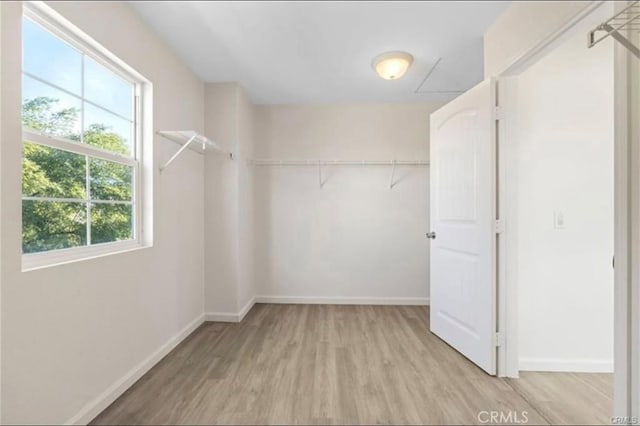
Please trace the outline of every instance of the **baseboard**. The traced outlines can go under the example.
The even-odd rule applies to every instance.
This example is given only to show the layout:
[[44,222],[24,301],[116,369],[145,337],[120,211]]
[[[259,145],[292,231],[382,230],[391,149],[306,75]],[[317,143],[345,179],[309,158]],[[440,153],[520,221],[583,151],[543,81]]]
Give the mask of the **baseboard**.
[[227,322],[236,323],[241,322],[254,305],[256,303],[255,298],[251,298],[243,308],[237,313],[211,312],[205,313],[205,321],[210,322]]
[[251,309],[252,309],[256,302],[255,301],[255,297],[252,297],[242,309],[238,315],[238,322],[241,322]]
[[235,323],[239,322],[239,313],[211,312],[207,312],[205,315],[205,322],[224,322]]
[[364,298],[342,297],[310,297],[288,296],[255,296],[237,313],[223,312],[208,312],[204,314],[206,322],[222,322],[237,323],[242,321],[246,315],[256,303],[291,304],[322,304],[345,305],[398,305],[429,306],[429,298]]
[[519,370],[524,371],[553,372],[573,372],[596,373],[612,373],[614,365],[612,360],[567,359],[552,359],[530,358],[524,358],[519,360]]
[[83,406],[78,413],[68,420],[65,424],[74,425],[86,425],[111,404],[164,357],[205,321],[204,315],[200,315],[181,330],[147,358],[106,389],[103,393]]
[[346,305],[404,305],[425,306],[429,305],[429,298],[422,298],[418,297],[412,298],[390,297],[389,298],[373,297],[366,297],[362,298],[354,297],[315,297],[293,296],[255,296],[255,303],[293,304],[323,304]]

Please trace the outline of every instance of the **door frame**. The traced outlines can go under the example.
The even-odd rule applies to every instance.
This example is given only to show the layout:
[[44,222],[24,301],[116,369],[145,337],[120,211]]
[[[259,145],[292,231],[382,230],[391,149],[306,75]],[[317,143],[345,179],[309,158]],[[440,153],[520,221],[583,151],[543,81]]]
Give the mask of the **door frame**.
[[[615,87],[614,184],[614,250],[616,262],[614,277],[614,415],[619,416],[640,416],[640,159],[640,123],[638,119],[640,96],[640,82],[630,77],[640,72],[639,61],[618,43],[615,43],[614,72]],[[497,172],[498,218],[505,222],[505,232],[498,235],[498,301],[498,332],[504,335],[504,344],[498,348],[498,375],[504,377],[519,377],[517,321],[518,317],[517,289],[517,234],[513,225],[517,219],[505,200],[516,198],[515,186],[518,176],[517,169],[513,166],[517,139],[515,132],[516,102],[515,87],[517,76],[527,66],[535,62],[566,39],[570,30],[605,2],[597,1],[587,6],[562,27],[513,61],[508,67],[498,74],[498,104],[502,113],[497,125],[498,139],[498,168]],[[615,8],[623,8],[626,2],[615,2]]]

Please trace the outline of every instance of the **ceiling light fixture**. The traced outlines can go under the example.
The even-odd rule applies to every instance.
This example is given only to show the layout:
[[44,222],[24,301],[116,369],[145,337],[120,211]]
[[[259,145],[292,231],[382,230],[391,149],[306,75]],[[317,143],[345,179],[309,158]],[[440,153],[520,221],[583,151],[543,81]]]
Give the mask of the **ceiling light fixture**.
[[397,80],[403,76],[411,65],[413,61],[413,56],[409,53],[398,51],[391,52],[382,53],[373,59],[372,66],[378,75],[385,80]]

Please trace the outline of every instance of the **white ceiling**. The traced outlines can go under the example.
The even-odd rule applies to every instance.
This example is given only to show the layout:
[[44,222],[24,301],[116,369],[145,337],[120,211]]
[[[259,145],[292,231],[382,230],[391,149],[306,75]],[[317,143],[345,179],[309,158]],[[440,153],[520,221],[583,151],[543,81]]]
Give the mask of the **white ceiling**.
[[[142,1],[130,3],[140,16],[166,41],[200,78],[207,82],[237,81],[244,87],[255,104],[361,102],[424,102],[449,100],[457,94],[449,93],[413,93],[439,58],[443,58],[424,84],[422,91],[464,91],[480,81],[483,75],[482,35],[509,3],[502,1],[430,2],[325,2],[230,2]],[[371,61],[376,55],[389,50],[404,50],[414,55],[414,63],[402,80],[388,81],[378,78],[371,67]]]

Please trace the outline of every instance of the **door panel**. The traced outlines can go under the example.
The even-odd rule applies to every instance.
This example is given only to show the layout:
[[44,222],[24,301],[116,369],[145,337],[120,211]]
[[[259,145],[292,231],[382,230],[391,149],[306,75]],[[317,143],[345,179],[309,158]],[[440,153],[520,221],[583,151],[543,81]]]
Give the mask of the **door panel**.
[[430,317],[431,331],[490,374],[496,374],[496,350],[495,343],[496,321],[496,274],[495,270],[496,248],[495,222],[496,204],[495,84],[493,80],[486,80],[431,115],[430,161],[431,165],[431,231],[436,233],[431,248],[431,300]]

